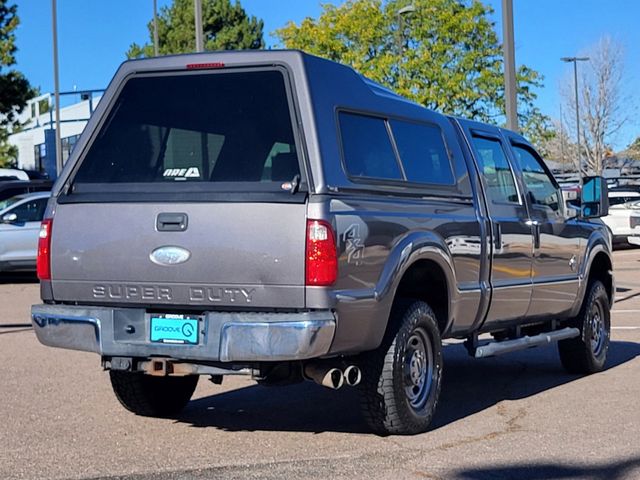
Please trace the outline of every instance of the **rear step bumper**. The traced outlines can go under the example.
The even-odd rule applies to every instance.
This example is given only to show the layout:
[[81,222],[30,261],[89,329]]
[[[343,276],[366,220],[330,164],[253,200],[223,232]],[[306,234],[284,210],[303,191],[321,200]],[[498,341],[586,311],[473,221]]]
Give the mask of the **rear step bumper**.
[[196,360],[233,362],[304,360],[321,357],[329,352],[336,328],[336,319],[332,311],[320,311],[293,313],[249,312],[207,312],[200,317],[201,333],[198,345],[151,343],[149,331],[150,315],[144,309],[46,305],[33,305],[32,310],[32,323],[38,339],[42,344],[55,347],[92,352],[105,356],[149,357],[161,356],[184,360]]

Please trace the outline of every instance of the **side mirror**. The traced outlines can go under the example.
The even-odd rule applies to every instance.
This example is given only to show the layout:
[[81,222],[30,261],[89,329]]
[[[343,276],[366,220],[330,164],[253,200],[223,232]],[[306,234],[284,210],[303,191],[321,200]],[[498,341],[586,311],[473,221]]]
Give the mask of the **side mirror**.
[[18,218],[16,213],[6,213],[2,218],[2,223],[7,224],[12,224],[17,222]]
[[598,176],[584,177],[581,198],[582,218],[596,218],[608,215],[609,206],[607,182],[605,178]]

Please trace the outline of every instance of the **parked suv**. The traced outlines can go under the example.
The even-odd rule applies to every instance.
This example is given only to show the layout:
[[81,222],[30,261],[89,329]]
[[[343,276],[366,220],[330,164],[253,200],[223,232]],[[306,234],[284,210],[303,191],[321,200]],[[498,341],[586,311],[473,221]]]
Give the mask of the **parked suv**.
[[48,191],[18,195],[5,200],[0,200],[0,272],[9,271],[35,271],[39,231],[49,196]]
[[[224,375],[249,374],[264,385],[276,385],[310,379],[331,388],[358,384],[365,419],[375,432],[409,434],[426,430],[434,414],[443,377],[442,338],[465,339],[470,355],[484,357],[558,341],[562,363],[570,372],[591,373],[603,369],[607,355],[614,288],[610,232],[596,217],[607,214],[606,183],[600,178],[585,179],[581,212],[565,206],[559,186],[534,148],[521,135],[493,126],[438,114],[396,95],[345,66],[296,51],[201,53],[131,61],[122,64],[56,183],[40,233],[38,265],[43,303],[32,307],[32,321],[39,340],[46,345],[98,353],[120,403],[137,415],[174,416],[188,403],[200,374],[220,383]],[[491,333],[496,341],[480,340],[481,333]]]

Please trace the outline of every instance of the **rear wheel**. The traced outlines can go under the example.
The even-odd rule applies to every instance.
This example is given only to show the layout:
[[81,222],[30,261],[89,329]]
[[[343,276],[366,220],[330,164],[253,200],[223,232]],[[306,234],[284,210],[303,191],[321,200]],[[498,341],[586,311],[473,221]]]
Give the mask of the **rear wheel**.
[[361,363],[362,371],[362,382],[360,383],[361,403],[365,419],[372,430],[381,434],[413,434],[423,432],[428,428],[434,414],[440,392],[443,366],[442,359],[440,334],[435,316],[431,308],[422,301],[402,301],[397,302],[392,311],[390,321],[395,329],[388,334],[382,344],[377,350],[364,355]]
[[199,377],[195,375],[180,377],[160,377],[130,372],[110,370],[110,377],[113,390],[120,403],[128,410],[138,415],[154,417],[168,417],[176,415],[184,408],[189,401],[196,387]]
[[588,374],[598,372],[604,369],[610,341],[610,314],[609,299],[603,283],[597,280],[589,284],[586,297],[579,314],[572,322],[572,326],[580,329],[580,337],[559,341],[558,347],[562,364],[569,373]]

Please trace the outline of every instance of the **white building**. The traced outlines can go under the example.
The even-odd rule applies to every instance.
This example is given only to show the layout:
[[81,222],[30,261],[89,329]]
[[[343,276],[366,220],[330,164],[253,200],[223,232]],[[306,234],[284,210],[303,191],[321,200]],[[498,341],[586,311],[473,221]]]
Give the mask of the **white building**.
[[[9,136],[9,142],[18,148],[18,168],[32,170],[47,171],[51,174],[51,166],[55,171],[55,113],[53,109],[53,94],[45,94],[30,100],[22,113],[18,118],[21,125],[20,131]],[[79,102],[60,108],[63,163],[67,160],[87,122],[103,94],[88,91],[86,92],[64,92],[63,95],[73,95],[81,100]]]

